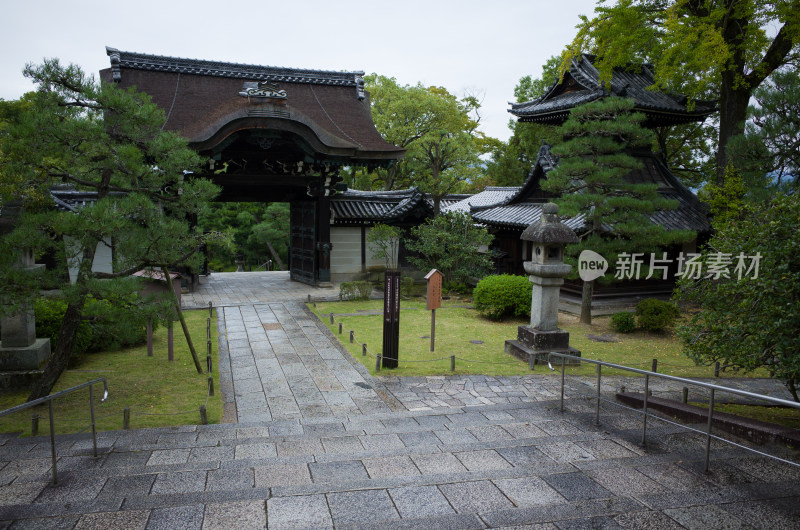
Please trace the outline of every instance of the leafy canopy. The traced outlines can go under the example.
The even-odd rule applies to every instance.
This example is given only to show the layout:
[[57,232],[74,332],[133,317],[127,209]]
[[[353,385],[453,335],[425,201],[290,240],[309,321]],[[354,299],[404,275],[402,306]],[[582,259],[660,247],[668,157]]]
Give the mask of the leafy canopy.
[[[731,370],[748,372],[760,367],[768,369],[771,375],[784,381],[796,401],[800,401],[797,390],[800,379],[800,308],[796,301],[800,298],[800,239],[796,236],[800,230],[800,196],[779,194],[767,204],[749,203],[743,206],[738,215],[716,223],[717,230],[704,253],[704,259],[711,260],[716,254],[733,261],[729,277],[706,278],[696,281],[686,279],[681,281],[676,296],[680,300],[698,304],[700,308],[685,325],[678,330],[689,357],[699,364],[721,363]],[[740,276],[735,270],[740,255],[744,256],[747,269],[753,264],[751,257],[759,255],[758,268]]]
[[[31,398],[47,394],[68,362],[88,297],[109,301],[113,306],[141,314],[157,310],[135,296],[141,284],[129,276],[138,269],[196,265],[204,238],[186,221],[219,191],[211,182],[194,176],[189,172],[200,164],[197,154],[188,148],[186,140],[162,129],[165,120],[163,112],[144,95],[97,82],[75,65],[64,66],[54,59],[24,70],[39,88],[16,105],[16,114],[5,121],[0,139],[0,151],[3,157],[3,216],[11,216],[12,230],[0,239],[0,311],[11,312],[37,298],[42,287],[59,288],[67,304],[55,352]],[[50,196],[50,188],[60,186],[91,193],[97,200],[75,209],[57,208]],[[18,267],[18,256],[47,257],[54,265],[46,274],[32,274]],[[113,272],[95,272],[92,265],[98,244],[110,245],[114,256]],[[67,263],[78,269],[71,283],[66,275]]]
[[415,85],[399,85],[395,79],[373,74],[365,77],[366,86],[370,93],[372,117],[377,129],[386,140],[407,150],[404,159],[387,169],[376,170],[372,175],[374,183],[387,190],[414,185],[433,196],[435,209],[444,195],[461,190],[477,178],[478,156],[498,144],[497,140],[487,137],[478,130],[480,102],[474,95],[459,99],[442,87]]
[[693,237],[691,233],[676,231],[669,232],[652,222],[649,216],[656,211],[676,208],[677,203],[663,198],[658,194],[656,184],[637,182],[629,177],[630,172],[641,168],[641,163],[629,153],[637,148],[648,148],[652,141],[652,132],[640,126],[645,116],[632,112],[634,102],[630,99],[609,97],[574,108],[560,130],[564,140],[552,148],[553,153],[559,156],[558,166],[549,172],[542,184],[543,189],[556,195],[561,215],[571,217],[581,215],[585,222],[584,230],[580,231],[581,242],[567,247],[567,253],[575,257],[583,250],[592,250],[601,254],[612,263],[620,252],[643,252]]
[[615,67],[625,68],[631,63],[649,63],[655,66],[656,88],[689,95],[690,99],[718,99],[720,108],[716,168],[719,181],[728,162],[726,148],[729,139],[743,132],[750,95],[773,71],[787,64],[797,64],[800,52],[800,2],[793,0],[770,1],[759,0],[618,0],[614,2],[603,1],[596,7],[594,19],[583,16],[577,35],[564,55],[561,70],[565,72],[571,59],[583,51],[598,55],[596,64],[603,82],[609,82]]
[[409,262],[420,270],[425,271],[435,268],[443,273],[445,283],[466,283],[473,277],[484,277],[493,267],[491,256],[486,250],[493,239],[486,229],[477,227],[469,216],[460,212],[448,212],[450,213],[429,218],[426,222],[411,229],[411,238],[406,240],[406,247],[415,254],[408,257]]
[[748,181],[768,175],[775,186],[797,189],[800,184],[800,76],[795,69],[774,72],[767,81],[754,92],[755,105],[750,107],[750,118],[746,126],[744,135],[733,138],[728,146],[732,165],[748,177]]

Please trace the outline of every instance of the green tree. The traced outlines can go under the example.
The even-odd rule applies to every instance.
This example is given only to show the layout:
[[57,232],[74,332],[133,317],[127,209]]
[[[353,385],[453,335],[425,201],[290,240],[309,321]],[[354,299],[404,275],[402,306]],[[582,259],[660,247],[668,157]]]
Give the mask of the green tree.
[[[437,214],[441,198],[448,193],[459,191],[466,183],[477,177],[475,168],[479,165],[478,156],[496,147],[499,142],[478,131],[480,102],[473,96],[458,98],[442,87],[424,87],[420,84],[409,86],[398,85],[395,79],[374,74],[365,77],[366,86],[370,93],[372,117],[377,129],[386,140],[407,150],[404,159],[387,169],[378,169],[373,172],[373,182],[387,190],[413,185],[432,196]],[[355,183],[360,180],[354,176],[351,181]]]
[[487,250],[493,239],[486,229],[477,227],[469,216],[460,212],[448,212],[450,213],[429,218],[426,223],[411,228],[411,237],[406,240],[406,248],[416,254],[408,257],[409,261],[420,270],[425,271],[435,268],[443,273],[445,281],[452,284],[465,283],[474,277],[482,278],[493,268],[491,256]]
[[[677,202],[664,199],[658,193],[656,184],[636,183],[626,177],[634,170],[641,168],[641,163],[628,153],[638,148],[649,148],[652,143],[652,132],[641,127],[644,115],[631,112],[634,106],[633,100],[615,97],[609,97],[573,108],[569,118],[559,130],[564,140],[552,148],[553,153],[559,156],[558,166],[549,172],[541,187],[557,195],[561,216],[583,216],[585,229],[579,233],[582,242],[567,247],[567,253],[576,257],[582,250],[594,250],[613,263],[620,253],[647,252],[673,243],[691,238],[694,234],[678,231],[669,232],[649,219],[649,215],[658,210],[674,209]],[[587,281],[583,283],[581,322],[591,323],[591,303],[595,281]]]
[[[717,179],[721,180],[728,162],[727,147],[730,138],[743,133],[749,101],[754,91],[773,71],[787,64],[796,64],[800,47],[800,3],[796,0],[771,1],[757,0],[618,0],[610,5],[598,5],[594,18],[583,17],[577,35],[564,56],[563,69],[567,68],[571,59],[583,51],[598,54],[596,65],[604,81],[610,81],[613,68],[635,63],[654,63],[657,87],[687,94],[694,99],[718,98],[720,111],[716,159]],[[778,30],[772,37],[772,28]]]
[[367,236],[367,241],[372,248],[371,258],[383,260],[387,269],[397,269],[398,252],[402,231],[397,227],[379,223],[371,227]]
[[746,180],[762,180],[767,174],[777,187],[798,188],[800,173],[800,74],[795,70],[775,71],[770,78],[754,92],[754,98],[757,104],[749,108],[751,117],[746,126],[745,134],[731,139],[728,148],[732,165],[745,175]]
[[[139,313],[153,310],[134,296],[141,285],[129,276],[138,269],[192,265],[203,240],[185,221],[219,190],[207,180],[188,176],[187,172],[198,166],[199,158],[178,135],[161,130],[166,117],[145,95],[106,84],[100,85],[75,66],[63,66],[56,60],[47,60],[40,66],[27,66],[24,73],[38,85],[38,90],[26,98],[24,108],[0,137],[0,151],[4,155],[3,178],[10,178],[17,188],[3,188],[4,216],[12,209],[20,211],[13,230],[0,239],[0,274],[4,279],[0,288],[0,310],[10,312],[31,305],[48,278],[17,268],[16,257],[26,253],[55,255],[58,263],[72,262],[79,267],[75,283],[64,282],[59,285],[67,304],[55,350],[29,400],[46,395],[68,364],[87,300],[94,298]],[[74,212],[56,210],[49,196],[50,187],[65,183],[77,189],[96,193],[97,201]],[[114,273],[92,272],[93,259],[99,242],[111,243],[115,256]],[[17,190],[36,190],[28,195],[19,195]]]
[[199,216],[198,223],[202,231],[226,234],[223,244],[213,246],[210,250],[210,261],[213,267],[228,269],[235,266],[237,254],[241,255],[247,264],[260,265],[271,259],[284,264],[288,262],[289,234],[289,203],[276,203],[236,202],[234,203],[211,203]]
[[730,266],[722,275],[709,274],[699,280],[682,279],[676,295],[679,300],[691,302],[700,306],[686,325],[679,327],[678,331],[689,357],[699,364],[721,363],[731,370],[748,372],[760,367],[766,368],[772,376],[781,379],[797,402],[800,379],[800,318],[800,255],[800,196],[779,194],[768,203],[747,203],[737,216],[715,224],[717,230],[704,253],[705,262],[730,262]]

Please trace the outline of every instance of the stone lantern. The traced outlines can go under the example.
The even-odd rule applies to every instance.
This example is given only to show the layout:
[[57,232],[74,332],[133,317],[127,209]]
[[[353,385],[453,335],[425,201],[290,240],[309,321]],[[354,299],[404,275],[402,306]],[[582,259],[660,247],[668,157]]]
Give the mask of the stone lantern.
[[550,352],[566,353],[580,357],[580,352],[569,346],[569,333],[558,328],[559,291],[564,279],[571,272],[571,266],[563,262],[564,249],[567,244],[580,242],[574,231],[559,221],[557,204],[548,203],[542,206],[542,214],[539,222],[532,223],[522,234],[524,258],[530,255],[530,261],[524,261],[523,266],[533,285],[532,293],[530,326],[519,326],[517,340],[506,341],[506,352],[528,361],[532,355],[536,362],[547,362],[547,357]]
[[[2,317],[0,321],[0,391],[24,389],[30,388],[41,376],[43,372],[42,368],[51,355],[50,338],[36,338],[35,315],[33,308],[29,306],[23,306],[16,313]],[[20,204],[15,202],[3,205],[3,210],[0,214],[0,237],[12,230],[21,211]],[[20,269],[32,272],[44,268],[44,264],[36,264],[32,250],[25,250],[18,258],[15,266]]]

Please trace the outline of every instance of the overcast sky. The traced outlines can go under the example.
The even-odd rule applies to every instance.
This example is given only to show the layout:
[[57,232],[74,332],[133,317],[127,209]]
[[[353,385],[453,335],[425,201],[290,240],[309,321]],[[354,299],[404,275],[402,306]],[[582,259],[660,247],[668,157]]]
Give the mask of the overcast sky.
[[80,65],[87,72],[96,73],[109,65],[104,46],[151,54],[275,66],[373,72],[397,78],[403,84],[439,85],[460,96],[466,91],[483,94],[482,129],[486,134],[505,140],[509,136],[507,102],[513,99],[513,89],[520,77],[529,74],[540,76],[542,63],[557,53],[573,38],[579,14],[592,15],[595,0],[529,1],[492,0],[478,1],[405,0],[396,2],[335,0],[235,1],[88,1],[17,0],[4,5],[0,28],[0,99],[16,99],[34,86],[20,74],[25,64],[52,57]]

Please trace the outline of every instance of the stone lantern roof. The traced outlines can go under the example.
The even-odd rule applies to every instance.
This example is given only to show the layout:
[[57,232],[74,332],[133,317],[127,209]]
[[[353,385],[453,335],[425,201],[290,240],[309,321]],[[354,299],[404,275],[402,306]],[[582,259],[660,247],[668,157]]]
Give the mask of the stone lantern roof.
[[566,225],[560,222],[558,215],[558,206],[553,203],[548,203],[542,206],[542,214],[541,218],[538,222],[533,223],[524,230],[520,238],[525,241],[530,241],[534,243],[547,244],[563,244],[578,243],[579,239],[573,230]]

